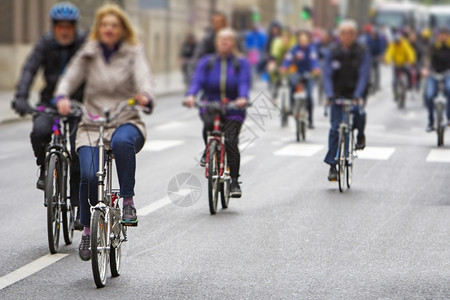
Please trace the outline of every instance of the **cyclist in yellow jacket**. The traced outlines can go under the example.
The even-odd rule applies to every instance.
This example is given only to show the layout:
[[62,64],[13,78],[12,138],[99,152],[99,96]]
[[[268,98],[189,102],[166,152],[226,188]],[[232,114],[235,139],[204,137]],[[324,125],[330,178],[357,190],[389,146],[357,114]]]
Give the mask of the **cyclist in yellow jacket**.
[[416,63],[416,57],[415,52],[413,48],[407,39],[400,34],[398,32],[394,37],[393,41],[389,43],[388,47],[385,54],[385,62],[388,64],[393,63],[394,66],[393,71],[393,89],[396,101],[398,96],[395,93],[396,80],[400,77],[398,75],[404,72],[408,79],[408,89],[411,89],[412,85],[411,66]]

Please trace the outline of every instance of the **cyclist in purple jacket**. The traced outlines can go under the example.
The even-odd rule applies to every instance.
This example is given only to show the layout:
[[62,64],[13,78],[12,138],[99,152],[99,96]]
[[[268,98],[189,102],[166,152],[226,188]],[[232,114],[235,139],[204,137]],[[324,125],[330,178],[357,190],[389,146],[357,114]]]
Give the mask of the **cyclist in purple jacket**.
[[[231,28],[225,28],[218,32],[216,40],[216,53],[202,57],[196,67],[195,73],[183,103],[187,106],[192,108],[195,104],[195,95],[201,90],[203,90],[203,100],[208,101],[230,101],[234,102],[236,106],[243,108],[247,105],[249,98],[249,93],[251,82],[250,66],[246,58],[238,57],[236,49],[236,34]],[[240,154],[238,146],[238,139],[241,128],[246,116],[245,109],[239,110],[227,110],[223,118],[223,129],[225,134],[227,155],[230,168],[230,173],[232,180],[230,189],[231,196],[237,198],[241,197],[242,192],[238,182],[240,163]],[[206,145],[207,132],[213,128],[213,117],[201,109],[200,114],[204,123],[203,134],[203,138]],[[206,163],[206,151],[202,156],[200,163],[203,167]]]

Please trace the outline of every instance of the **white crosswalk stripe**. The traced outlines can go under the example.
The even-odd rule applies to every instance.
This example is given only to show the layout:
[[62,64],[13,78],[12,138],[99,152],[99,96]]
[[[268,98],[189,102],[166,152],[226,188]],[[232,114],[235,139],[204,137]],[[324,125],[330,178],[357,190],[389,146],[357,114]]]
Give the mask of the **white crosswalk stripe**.
[[429,153],[426,159],[427,162],[439,162],[450,163],[450,149],[432,149]]
[[324,147],[323,145],[307,144],[290,144],[276,151],[275,151],[274,155],[279,156],[291,156],[308,157],[312,156],[323,149]]
[[396,149],[392,147],[367,147],[362,151],[358,151],[357,153],[358,159],[377,160],[388,160],[392,155],[395,151]]
[[150,140],[145,143],[143,150],[148,151],[156,152],[168,149],[177,146],[181,145],[185,142],[184,141],[178,140]]

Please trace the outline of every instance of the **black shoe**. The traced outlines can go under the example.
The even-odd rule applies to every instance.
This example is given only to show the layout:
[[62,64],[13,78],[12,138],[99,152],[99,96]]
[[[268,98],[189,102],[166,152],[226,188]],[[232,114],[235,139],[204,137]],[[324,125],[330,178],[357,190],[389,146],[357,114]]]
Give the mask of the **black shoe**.
[[206,165],[206,151],[204,151],[200,160],[200,165],[201,167],[205,167]]
[[126,226],[137,226],[138,222],[138,220],[136,214],[136,209],[133,205],[127,204],[128,205],[124,205],[123,209],[122,218],[122,224],[124,224]]
[[239,184],[237,180],[236,178],[236,180],[232,180],[230,187],[230,196],[233,198],[240,198],[242,196],[242,192]]
[[334,182],[332,181],[337,181],[338,179],[338,172],[335,165],[332,165],[330,168],[328,178],[329,181]]
[[78,209],[75,210],[77,211],[74,222],[74,229],[79,231],[83,230],[83,226],[80,222],[80,211],[79,207],[73,207]]
[[42,190],[46,189],[45,188],[45,168],[44,166],[40,166],[40,174],[36,184],[36,188]]
[[90,235],[82,235],[81,241],[79,247],[79,257],[84,261],[88,261],[91,259],[90,240]]
[[363,150],[365,148],[366,144],[365,135],[359,135],[361,136],[357,136],[357,140],[356,147],[355,145],[356,150]]
[[434,125],[431,124],[427,126],[426,131],[426,132],[430,133],[429,132],[435,131],[435,129]]

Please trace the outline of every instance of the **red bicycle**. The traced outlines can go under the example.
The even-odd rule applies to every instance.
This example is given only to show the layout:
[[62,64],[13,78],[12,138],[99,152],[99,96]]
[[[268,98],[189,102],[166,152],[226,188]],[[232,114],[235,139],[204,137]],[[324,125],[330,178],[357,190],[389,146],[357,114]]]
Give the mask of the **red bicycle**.
[[205,109],[206,113],[214,116],[213,130],[208,132],[207,136],[206,155],[206,161],[205,174],[208,181],[208,188],[209,208],[212,215],[216,214],[217,211],[219,192],[221,196],[221,204],[223,209],[228,208],[230,197],[230,190],[231,180],[226,151],[225,138],[225,134],[222,127],[222,118],[228,109],[237,110],[244,109],[249,106],[249,103],[246,107],[241,108],[232,103],[224,103],[220,101],[212,101],[208,102],[196,103],[195,106],[200,109]]

